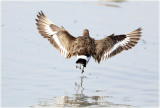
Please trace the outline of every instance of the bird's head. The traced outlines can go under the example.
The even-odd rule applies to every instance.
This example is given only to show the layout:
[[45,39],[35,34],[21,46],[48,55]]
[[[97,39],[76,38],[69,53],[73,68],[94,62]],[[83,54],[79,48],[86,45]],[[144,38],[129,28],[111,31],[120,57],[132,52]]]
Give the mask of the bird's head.
[[89,36],[89,31],[86,29],[84,29],[83,32],[83,36]]

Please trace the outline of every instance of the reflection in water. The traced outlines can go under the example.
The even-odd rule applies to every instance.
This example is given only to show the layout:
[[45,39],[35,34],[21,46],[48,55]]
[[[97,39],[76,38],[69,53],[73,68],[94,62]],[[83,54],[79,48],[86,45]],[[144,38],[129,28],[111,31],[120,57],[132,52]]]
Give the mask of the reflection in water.
[[84,81],[83,83],[84,78],[87,78],[84,76],[82,77],[80,77],[80,83],[75,82],[75,94],[73,94],[73,96],[69,97],[71,96],[61,96],[55,97],[51,99],[41,99],[39,102],[39,106],[37,107],[67,107],[65,106],[70,107],[86,107],[90,106],[95,107],[116,107],[114,106],[118,107],[119,105],[119,107],[123,106],[127,107],[131,107],[130,105],[120,104],[116,104],[108,101],[106,100],[113,97],[109,96],[88,96],[83,93],[85,89],[84,89],[83,85]]

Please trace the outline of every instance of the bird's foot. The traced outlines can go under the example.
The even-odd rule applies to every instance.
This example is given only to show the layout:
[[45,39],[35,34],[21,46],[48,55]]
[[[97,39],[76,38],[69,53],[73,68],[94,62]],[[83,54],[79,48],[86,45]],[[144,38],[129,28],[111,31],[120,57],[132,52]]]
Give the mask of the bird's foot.
[[77,64],[76,67],[77,68],[81,69],[81,64],[78,66]]
[[83,75],[84,70],[84,66],[82,64],[83,67],[81,69],[81,63],[78,67],[78,65],[76,65],[76,68],[80,68],[79,69],[83,71],[81,72]]

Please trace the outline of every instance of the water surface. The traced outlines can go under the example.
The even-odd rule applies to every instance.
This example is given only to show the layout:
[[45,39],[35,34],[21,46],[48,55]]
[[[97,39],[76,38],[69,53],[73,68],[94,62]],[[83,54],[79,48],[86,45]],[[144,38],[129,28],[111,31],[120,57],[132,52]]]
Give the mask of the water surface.
[[[93,107],[158,107],[158,82],[159,78],[158,63],[159,42],[158,39],[158,2],[124,2],[120,3],[112,2],[2,2],[2,26],[1,24],[2,35],[2,107],[34,107],[47,106],[62,107],[64,106]],[[129,51],[125,51],[106,61],[101,62],[101,64],[95,63],[92,57],[87,67],[83,75],[82,75],[80,70],[76,69],[75,56],[68,60],[67,60],[56,51],[49,43],[46,39],[42,38],[36,29],[35,20],[37,12],[41,10],[44,12],[49,19],[59,26],[64,26],[72,35],[77,36],[83,35],[82,34],[83,29],[89,29],[91,37],[96,39],[100,39],[113,33],[118,34],[126,33],[136,29],[142,27],[143,31],[141,39],[137,45]],[[110,4],[110,6],[104,5],[97,5],[97,3],[106,4]]]

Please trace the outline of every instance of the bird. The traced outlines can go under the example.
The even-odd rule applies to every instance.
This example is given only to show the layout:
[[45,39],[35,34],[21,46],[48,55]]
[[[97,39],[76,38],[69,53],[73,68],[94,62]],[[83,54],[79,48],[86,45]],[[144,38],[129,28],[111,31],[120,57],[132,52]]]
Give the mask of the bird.
[[[141,35],[141,27],[133,31],[119,35],[116,35],[112,34],[103,38],[104,39],[96,40],[90,36],[89,31],[88,29],[84,29],[83,32],[84,33],[80,36],[76,37],[72,35],[62,26],[60,27],[56,25],[50,20],[48,19],[42,11],[39,11],[37,15],[36,22],[37,28],[41,36],[42,36],[45,38],[47,38],[51,45],[59,51],[60,51],[60,54],[64,55],[65,58],[68,59],[72,57],[72,56],[76,56],[76,64],[77,64],[76,68],[78,68],[82,70],[82,74],[84,72],[84,68],[88,63],[91,57],[97,62],[99,63],[104,60],[106,60],[116,55],[125,50],[129,50],[130,49],[136,45],[140,39]],[[81,67],[82,65],[82,69]]]

